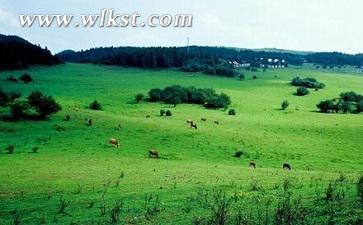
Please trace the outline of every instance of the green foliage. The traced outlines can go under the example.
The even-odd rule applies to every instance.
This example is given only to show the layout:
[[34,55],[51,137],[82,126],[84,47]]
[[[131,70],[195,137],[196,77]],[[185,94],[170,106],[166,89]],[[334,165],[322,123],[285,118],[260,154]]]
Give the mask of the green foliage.
[[168,116],[172,116],[172,112],[170,110],[166,110],[165,115]]
[[13,145],[8,145],[6,148],[6,149],[8,153],[9,154],[13,154],[15,150],[15,146]]
[[359,178],[357,185],[357,190],[358,200],[362,207],[363,205],[363,176],[362,174]]
[[297,96],[304,96],[309,94],[309,90],[305,87],[298,87],[296,93]]
[[204,71],[206,74],[211,75],[215,75],[229,77],[233,77],[237,75],[237,73],[231,65],[225,62],[223,62],[214,66],[208,67],[208,69]]
[[13,103],[15,99],[17,99],[21,97],[21,93],[19,92],[7,92],[2,90],[0,86],[0,106],[7,106],[12,103]]
[[193,87],[182,87],[178,85],[173,85],[175,86],[170,86],[166,87],[162,90],[157,88],[151,89],[149,92],[149,101],[153,102],[158,101],[162,101],[169,104],[174,104],[174,105],[182,103],[202,104],[206,107],[216,109],[223,108],[227,108],[231,103],[230,97],[223,93],[219,95],[215,93],[214,89],[201,89]]
[[235,109],[231,109],[228,111],[228,115],[236,115],[236,110]]
[[29,106],[35,110],[40,118],[46,118],[50,115],[56,113],[61,110],[61,106],[57,103],[53,97],[51,96],[46,95],[38,91],[34,91],[27,97]]
[[160,112],[160,116],[164,116],[166,112],[164,109],[161,109]]
[[26,115],[25,112],[25,111],[29,109],[30,106],[29,105],[27,102],[19,101],[16,102],[10,105],[10,109],[11,115],[14,119],[18,119],[22,118]]
[[26,84],[32,82],[33,80],[33,79],[30,74],[26,73],[24,74],[21,76],[20,76],[19,80],[20,80]]
[[135,100],[138,104],[140,102],[144,99],[144,95],[140,93],[139,93],[135,96]]
[[291,84],[295,86],[309,88],[314,88],[321,89],[325,88],[325,84],[317,81],[315,78],[313,78],[309,77],[305,78],[296,77],[292,79]]
[[102,105],[96,100],[94,100],[91,104],[90,102],[89,109],[94,110],[102,110]]
[[284,100],[281,104],[281,109],[284,110],[288,108],[289,104],[288,100]]
[[358,113],[362,112],[363,106],[363,96],[355,93],[356,92],[345,92],[340,94],[340,98],[338,99],[329,100],[321,101],[317,106],[320,110],[321,112],[325,113],[329,113],[333,112],[338,113],[340,112],[345,113]]
[[238,76],[238,77],[240,80],[244,80],[245,79],[245,75],[242,73],[241,72]]

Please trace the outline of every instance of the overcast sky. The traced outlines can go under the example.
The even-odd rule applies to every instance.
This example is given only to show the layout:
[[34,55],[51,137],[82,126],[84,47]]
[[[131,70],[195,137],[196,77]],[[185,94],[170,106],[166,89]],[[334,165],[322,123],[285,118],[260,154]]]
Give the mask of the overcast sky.
[[[181,46],[186,45],[186,38],[190,36],[190,43],[194,45],[225,46],[247,48],[275,48],[312,51],[340,51],[350,53],[363,52],[363,12],[363,0],[357,0],[201,0],[152,0],[59,0],[55,1],[47,0],[0,0],[0,33],[18,35],[34,43],[46,46],[54,53],[67,49],[79,50],[102,46]],[[85,14],[98,13],[104,8],[108,9],[114,8],[116,12],[122,14],[138,12],[144,16],[152,14],[175,14],[182,13],[194,15],[193,28],[101,28],[97,27],[91,28],[55,28],[42,28],[35,26],[26,29],[20,26],[18,15],[43,13],[50,14]]]

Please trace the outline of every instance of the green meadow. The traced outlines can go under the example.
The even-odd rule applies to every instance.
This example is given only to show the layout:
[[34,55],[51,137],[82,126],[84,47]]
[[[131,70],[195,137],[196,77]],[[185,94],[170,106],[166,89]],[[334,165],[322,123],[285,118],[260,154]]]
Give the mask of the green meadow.
[[[333,218],[334,224],[352,224],[350,219],[356,219],[363,214],[356,206],[356,183],[363,170],[363,114],[325,114],[317,112],[316,104],[323,100],[338,97],[341,92],[352,91],[363,94],[363,75],[349,71],[318,70],[310,66],[254,72],[244,71],[246,80],[209,76],[198,73],[184,73],[177,70],[150,70],[86,64],[72,64],[68,63],[51,67],[34,67],[21,71],[6,71],[0,73],[0,87],[8,91],[21,91],[24,98],[33,90],[39,90],[54,97],[63,109],[45,121],[0,121],[0,224],[38,224],[205,224],[205,218],[213,217],[213,207],[204,206],[201,202],[210,202],[209,206],[223,198],[217,194],[223,193],[244,205],[240,207],[255,221],[247,224],[273,224],[276,206],[284,184],[290,183],[294,198],[301,198],[305,205],[319,207],[311,199],[323,199],[329,183],[338,180],[345,194],[343,202],[349,205]],[[232,103],[230,107],[236,110],[236,116],[230,116],[227,111],[206,109],[200,105],[182,104],[176,106],[160,103],[134,102],[135,95],[139,93],[146,95],[151,88],[161,88],[173,84],[203,88],[212,88],[231,97]],[[311,90],[309,95],[301,97],[294,95],[296,88],[289,83],[294,76],[313,77],[326,84],[326,88],[318,91]],[[18,77],[25,72],[29,72],[35,81],[29,84],[13,83],[4,80],[10,75]],[[310,216],[308,224],[329,224],[329,216]],[[103,111],[89,110],[88,106],[94,99],[102,103]],[[269,200],[270,209],[247,213]],[[117,221],[113,221],[112,214],[118,202],[121,206]],[[170,109],[173,115],[169,117],[159,116],[160,109]],[[157,149],[160,159],[149,158],[149,149]],[[190,118],[198,124],[198,130],[193,130],[186,122]],[[237,203],[231,203],[228,219],[233,217]],[[117,148],[108,143],[110,138],[116,138],[121,146]],[[265,212],[269,213],[269,221],[259,221],[258,217]],[[286,110],[280,110],[283,99],[291,103]],[[8,154],[5,148],[9,145],[15,145],[14,154]],[[282,163],[289,163],[292,167],[291,171],[282,170]],[[0,111],[1,115],[9,115],[9,109],[2,107]],[[244,153],[239,159],[233,156],[238,149]],[[256,161],[256,169],[249,168],[249,161]],[[88,127],[85,121],[92,117],[93,125]],[[38,153],[31,153],[33,147],[39,147]],[[70,115],[70,121],[63,121],[66,114]],[[251,79],[254,74],[258,79]]]

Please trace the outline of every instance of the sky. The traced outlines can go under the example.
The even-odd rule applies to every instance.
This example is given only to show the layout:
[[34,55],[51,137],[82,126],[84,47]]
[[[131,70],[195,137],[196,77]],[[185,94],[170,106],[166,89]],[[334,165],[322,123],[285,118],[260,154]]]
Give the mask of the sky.
[[[238,47],[243,48],[273,48],[308,51],[338,51],[348,53],[363,53],[363,12],[363,0],[203,0],[152,0],[59,0],[55,1],[47,0],[0,0],[0,34],[18,35],[33,43],[46,47],[54,53],[67,49],[78,50],[104,46],[186,46],[188,36],[192,45]],[[101,9],[112,9],[121,14],[138,12],[145,17],[152,14],[193,14],[193,26],[189,28],[162,27],[152,28],[113,28],[97,27],[89,28],[77,27],[59,28],[55,27],[45,28],[34,26],[28,28],[20,26],[18,14],[85,14],[100,13]]]

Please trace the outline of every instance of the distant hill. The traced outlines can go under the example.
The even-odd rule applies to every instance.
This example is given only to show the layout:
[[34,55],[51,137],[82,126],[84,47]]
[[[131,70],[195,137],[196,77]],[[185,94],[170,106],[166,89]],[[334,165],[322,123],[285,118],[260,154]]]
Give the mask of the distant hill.
[[94,48],[77,52],[68,50],[62,52],[57,55],[60,59],[67,62],[86,63],[94,63],[147,68],[157,68],[180,67],[193,60],[201,62],[208,61],[210,65],[221,60],[225,60],[236,61],[240,63],[249,63],[253,66],[259,66],[268,64],[273,59],[278,59],[277,63],[284,59],[285,64],[296,65],[300,65],[305,62],[323,65],[324,66],[340,66],[344,65],[363,66],[363,55],[359,54],[353,55],[336,52],[331,52],[323,53],[287,50],[271,48],[259,49],[248,49],[224,47],[190,46],[189,48],[185,47],[106,47]]
[[25,68],[31,65],[51,65],[56,64],[60,62],[57,56],[53,56],[49,50],[41,48],[40,46],[31,43],[17,36],[8,35],[10,36],[0,34],[0,70],[15,69],[20,69]]

